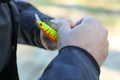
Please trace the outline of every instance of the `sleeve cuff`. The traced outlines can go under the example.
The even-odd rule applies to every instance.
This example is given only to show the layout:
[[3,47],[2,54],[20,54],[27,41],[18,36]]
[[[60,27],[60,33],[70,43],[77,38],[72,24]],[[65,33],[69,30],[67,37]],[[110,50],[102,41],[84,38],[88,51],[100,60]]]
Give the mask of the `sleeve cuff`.
[[85,49],[74,46],[67,46],[63,47],[62,49],[60,49],[59,53],[60,53],[66,49],[71,50],[75,50],[80,51],[77,53],[82,52],[82,54],[83,54],[87,55],[85,56],[88,57],[91,62],[93,63],[99,74],[100,74],[100,68],[97,62],[91,54],[87,51]]

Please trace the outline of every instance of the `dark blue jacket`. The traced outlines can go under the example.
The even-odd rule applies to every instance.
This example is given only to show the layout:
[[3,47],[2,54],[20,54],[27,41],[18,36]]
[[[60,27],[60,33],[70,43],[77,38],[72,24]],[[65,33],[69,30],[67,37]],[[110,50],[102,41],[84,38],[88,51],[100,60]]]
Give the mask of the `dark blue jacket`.
[[58,56],[52,61],[46,69],[41,78],[41,79],[38,80],[99,80],[99,76],[100,72],[99,67],[97,63],[94,59],[86,50],[73,46],[67,46],[63,48],[59,51],[59,52]]

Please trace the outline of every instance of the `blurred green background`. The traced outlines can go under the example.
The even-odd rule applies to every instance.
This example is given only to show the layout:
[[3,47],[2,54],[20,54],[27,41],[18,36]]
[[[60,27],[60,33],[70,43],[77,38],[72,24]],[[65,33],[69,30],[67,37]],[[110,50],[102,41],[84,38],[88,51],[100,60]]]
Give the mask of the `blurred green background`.
[[[117,25],[118,23],[119,25],[120,17],[120,0],[26,0],[31,3],[40,10],[40,11],[45,13],[54,17],[62,16],[74,19],[75,20],[80,19],[83,16],[89,15],[98,17],[101,21],[106,27],[113,27]],[[76,15],[75,13],[76,11]],[[81,17],[79,17],[80,15]]]
[[53,17],[55,18],[58,17],[65,17],[70,19],[74,22],[75,22],[85,16],[94,16],[100,19],[101,22],[103,26],[104,26],[109,30],[109,34],[108,39],[110,43],[110,48],[108,57],[104,64],[101,68],[101,77],[100,75],[101,80],[120,80],[120,26],[120,0],[25,0],[28,2],[35,6],[35,7],[43,13]]

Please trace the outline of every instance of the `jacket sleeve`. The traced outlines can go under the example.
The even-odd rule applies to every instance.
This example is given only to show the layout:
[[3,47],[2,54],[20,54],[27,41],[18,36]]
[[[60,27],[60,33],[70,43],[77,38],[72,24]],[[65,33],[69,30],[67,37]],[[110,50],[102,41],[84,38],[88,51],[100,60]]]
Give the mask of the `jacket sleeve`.
[[86,51],[83,49],[76,47],[72,46],[68,46],[63,48],[59,51],[59,52],[58,56],[51,62],[44,72],[42,76],[39,80],[99,80],[99,78],[100,70],[98,65],[94,58]]
[[26,44],[35,46],[43,48],[43,47],[40,40],[40,29],[38,29],[35,23],[35,13],[37,13],[42,21],[44,21],[44,22],[48,20],[53,19],[53,18],[46,15],[40,12],[34,7],[30,4],[22,1],[16,1],[16,4],[19,10],[20,14],[19,18],[20,16],[19,25],[20,25],[18,29],[18,43]]

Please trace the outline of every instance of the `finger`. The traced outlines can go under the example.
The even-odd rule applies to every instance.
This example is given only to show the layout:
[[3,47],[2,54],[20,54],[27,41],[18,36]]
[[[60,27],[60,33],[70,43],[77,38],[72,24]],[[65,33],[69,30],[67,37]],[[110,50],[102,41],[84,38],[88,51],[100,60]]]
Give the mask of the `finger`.
[[73,28],[74,24],[71,20],[67,19],[69,23],[71,28]]
[[[56,26],[54,26],[56,29],[57,30],[62,27],[63,29],[70,29],[73,23],[71,23],[73,22],[68,19],[62,18],[57,18],[53,20],[50,21],[56,24]],[[63,28],[63,27],[64,27],[65,28]]]
[[56,43],[51,40],[50,40],[41,30],[40,35],[41,42],[45,49],[53,50],[57,49],[57,43]]
[[[100,23],[99,19],[91,16],[87,16],[83,18],[82,23],[84,24],[88,23],[86,24],[88,25],[93,23],[94,24],[100,24]],[[94,26],[93,24],[92,26]]]
[[100,28],[100,26],[95,26],[97,25],[101,25],[99,20],[96,18],[91,16],[87,16],[83,18],[81,19],[83,20],[79,20],[81,21],[76,24],[78,26],[73,27],[78,29],[79,27],[79,30],[82,28],[89,30],[94,30],[94,28],[97,30],[101,29]]

